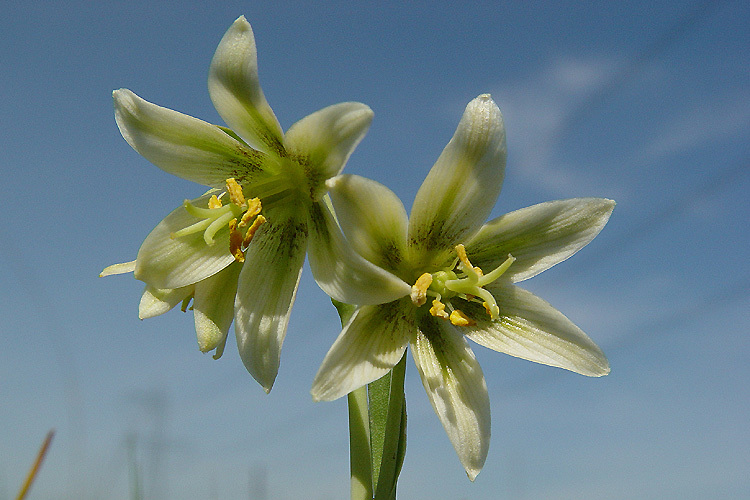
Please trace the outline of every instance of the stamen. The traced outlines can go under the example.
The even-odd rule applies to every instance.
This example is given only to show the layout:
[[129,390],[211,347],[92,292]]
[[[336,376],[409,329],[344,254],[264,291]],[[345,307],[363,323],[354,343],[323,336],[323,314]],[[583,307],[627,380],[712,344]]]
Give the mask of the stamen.
[[457,309],[451,313],[449,318],[452,324],[456,326],[472,326],[477,324],[472,320],[464,313]]
[[445,306],[438,298],[432,301],[432,306],[429,311],[431,315],[435,317],[439,317],[444,319],[448,319],[449,317],[448,313],[445,312]]
[[418,279],[412,287],[410,296],[412,301],[415,306],[419,307],[425,304],[426,300],[426,294],[427,290],[431,284],[433,279],[431,273],[423,273]]
[[226,183],[227,191],[230,197],[231,202],[238,206],[243,207],[246,202],[242,191],[242,187],[238,184],[234,178],[229,178],[225,181]]
[[212,195],[208,202],[208,208],[211,209],[221,208],[222,207],[222,203],[216,195]]
[[229,238],[230,252],[234,257],[236,261],[242,263],[246,259],[242,250],[243,241],[243,237],[237,228],[237,219],[233,219],[229,221]]
[[477,278],[483,275],[481,268],[473,266],[469,260],[464,246],[463,244],[458,244],[455,248],[457,254],[460,261],[463,265],[464,271],[473,271],[477,276]]
[[239,224],[239,227],[244,227],[248,225],[251,218],[259,214],[261,210],[261,203],[259,198],[254,198],[246,202],[248,207],[246,212],[243,215]]
[[[242,247],[247,248],[255,234],[261,225],[266,222],[266,218],[262,215],[258,215],[246,232],[245,236],[242,241]],[[239,224],[241,227],[242,223]]]

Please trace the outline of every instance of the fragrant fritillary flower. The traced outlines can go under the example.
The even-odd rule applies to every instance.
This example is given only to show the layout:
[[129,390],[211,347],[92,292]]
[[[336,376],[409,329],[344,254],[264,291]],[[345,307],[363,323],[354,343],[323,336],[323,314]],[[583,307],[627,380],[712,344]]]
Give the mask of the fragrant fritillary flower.
[[[186,201],[161,221],[143,242],[135,261],[108,267],[101,275],[134,271],[134,277],[146,283],[139,310],[141,319],[159,315],[181,303],[184,311],[192,301],[199,346],[203,352],[214,350],[217,358],[222,355],[230,325],[234,322],[239,351],[246,368],[267,392],[271,389],[279,367],[280,353],[307,249],[315,249],[319,259],[341,259],[341,252],[329,258],[329,234],[334,227],[326,196],[326,180],[338,174],[372,123],[372,110],[362,103],[346,102],[327,107],[296,122],[285,134],[266,100],[258,80],[256,47],[253,32],[245,17],[238,18],[223,37],[211,62],[208,84],[209,94],[218,112],[230,128],[218,126],[145,101],[126,88],[113,92],[116,120],[123,137],[139,153],[164,171],[211,188],[205,195]],[[350,279],[377,282],[383,298],[389,300],[402,285],[396,279],[352,253],[342,252],[354,270]],[[323,282],[330,281],[323,272]]]
[[[500,352],[590,376],[603,376],[610,371],[605,355],[577,326],[548,303],[513,284],[529,278],[570,257],[592,240],[605,225],[615,204],[612,200],[590,198],[553,201],[522,209],[484,223],[499,194],[503,180],[506,154],[505,134],[501,113],[489,95],[481,95],[469,103],[456,131],[419,190],[410,217],[395,194],[377,182],[356,176],[342,175],[329,180],[330,195],[342,230],[350,245],[365,259],[400,279],[410,289],[397,299],[359,307],[345,326],[323,361],[310,392],[315,400],[333,400],[381,377],[397,364],[409,345],[426,391],[470,479],[479,474],[487,456],[490,434],[490,410],[488,394],[482,371],[466,339]],[[356,297],[344,290],[335,299],[357,305]]]

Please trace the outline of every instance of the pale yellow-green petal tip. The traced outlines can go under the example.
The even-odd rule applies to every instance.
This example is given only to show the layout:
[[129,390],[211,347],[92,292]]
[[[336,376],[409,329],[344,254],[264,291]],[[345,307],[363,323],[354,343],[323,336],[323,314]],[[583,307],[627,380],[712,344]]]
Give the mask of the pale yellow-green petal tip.
[[111,265],[103,269],[103,270],[99,275],[99,277],[104,277],[112,275],[124,274],[135,271],[136,261],[127,262]]
[[473,482],[477,476],[481,471],[481,469],[466,469],[466,473],[469,480]]

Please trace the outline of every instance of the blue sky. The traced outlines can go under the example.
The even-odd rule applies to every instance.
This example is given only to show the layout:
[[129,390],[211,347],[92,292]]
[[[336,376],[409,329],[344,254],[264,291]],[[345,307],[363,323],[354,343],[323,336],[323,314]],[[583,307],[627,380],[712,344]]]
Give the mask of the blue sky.
[[203,188],[164,173],[137,155],[121,137],[113,120],[111,90],[126,86],[149,101],[219,124],[206,89],[208,66],[217,44],[234,19],[245,14],[256,32],[262,89],[284,128],[323,106],[352,99],[366,103],[376,112],[372,127],[345,169],[389,185],[409,206],[418,187],[452,133],[467,102],[489,91],[505,115],[509,154],[505,184],[493,216],[551,199],[585,196],[611,197],[619,203],[604,233],[572,259],[523,284],[580,325],[608,353],[612,374],[596,380],[474,348],[489,384],[494,434],[486,466],[473,485],[468,481],[411,365],[407,365],[408,448],[399,490],[403,499],[661,499],[738,498],[750,495],[749,369],[750,337],[749,191],[750,95],[750,7],[745,1],[669,2],[654,0],[584,3],[425,2],[361,5],[350,2],[191,2],[7,2],[0,41],[0,174],[6,195],[0,237],[0,500],[13,498],[47,430],[58,432],[29,499],[129,499],[131,463],[138,463],[147,499],[345,499],[349,493],[345,401],[312,404],[308,389],[320,362],[338,333],[336,313],[305,269],[274,390],[267,396],[245,371],[231,339],[219,362],[197,351],[191,316],[175,312],[141,322],[136,316],[142,285],[128,276],[97,278],[103,266],[132,259],[147,232],[184,199],[201,195]]

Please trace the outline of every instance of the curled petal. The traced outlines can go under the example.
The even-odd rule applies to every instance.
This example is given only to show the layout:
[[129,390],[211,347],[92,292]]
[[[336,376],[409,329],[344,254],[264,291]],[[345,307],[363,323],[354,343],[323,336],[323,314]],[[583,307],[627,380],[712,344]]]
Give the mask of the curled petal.
[[234,317],[234,305],[238,278],[242,265],[236,262],[219,272],[195,284],[195,292],[193,305],[195,326],[199,348],[203,353],[216,349],[214,358],[218,359],[223,352],[228,332]]
[[467,327],[466,336],[477,343],[493,350],[531,361],[570,370],[584,375],[597,377],[608,374],[610,370],[607,359],[599,347],[582,331],[560,312],[545,301],[531,293],[511,284],[493,285],[488,286],[500,306],[500,317],[495,320],[490,320],[481,312],[482,306],[471,304],[477,308],[472,317],[477,318],[475,326]]
[[360,307],[353,315],[327,354],[313,382],[311,393],[315,401],[329,401],[337,399],[356,389],[380,378],[393,368],[403,356],[410,337],[416,329],[411,311],[400,300],[386,304]]
[[267,222],[261,226],[249,246],[239,278],[235,306],[235,330],[240,355],[247,369],[266,391],[270,392],[278,371],[281,350],[297,288],[306,249],[307,232],[305,221],[300,219],[298,212],[277,210],[269,212]]
[[193,294],[194,287],[190,286],[174,289],[158,289],[147,285],[142,295],[139,306],[139,319],[146,319],[164,314],[189,297]]
[[312,203],[309,213],[310,241],[308,256],[311,269],[318,284],[328,295],[337,300],[348,304],[367,305],[387,303],[410,294],[411,287],[398,277],[366,260],[358,254],[348,245],[335,221],[326,197],[322,202]]
[[298,162],[306,166],[306,173],[315,191],[310,193],[313,200],[319,200],[325,191],[323,181],[339,173],[356,147],[366,134],[372,120],[373,112],[367,105],[354,102],[346,102],[327,107],[312,114],[295,123],[285,134],[285,145],[290,155],[296,157]]
[[341,175],[330,179],[327,183],[331,200],[335,209],[338,220],[344,235],[355,251],[379,267],[389,270],[396,270],[405,257],[408,219],[405,208],[400,200],[391,190],[379,183],[363,177],[352,175]]
[[277,119],[265,98],[258,79],[257,53],[252,28],[243,15],[236,20],[223,37],[211,62],[208,83],[209,93],[214,105],[222,118],[232,129],[250,145],[268,153],[277,153],[283,150],[282,131]]
[[414,261],[442,264],[454,246],[473,234],[486,219],[495,203],[503,182],[506,157],[505,131],[501,113],[489,94],[483,94],[471,101],[468,105],[453,137],[445,148],[418,191],[409,220],[409,243],[414,253]]
[[[195,223],[197,219],[191,215],[181,206],[173,211],[154,228],[144,241],[137,255],[134,276],[155,288],[179,288],[196,283],[220,271],[233,262],[235,258],[229,253],[228,228],[220,229],[214,237],[216,242],[212,245],[206,245],[202,231],[173,238],[174,233]],[[194,206],[206,208],[210,194],[191,201]]]
[[482,371],[474,355],[463,336],[449,323],[425,315],[420,323],[418,332],[411,343],[412,353],[426,391],[435,412],[438,416],[469,478],[473,481],[484,465],[488,452],[490,437],[490,409],[488,393]]
[[466,248],[473,261],[482,268],[492,269],[504,261],[510,253],[516,259],[504,275],[514,282],[528,279],[568,258],[589,243],[604,228],[615,206],[615,201],[599,198],[578,198],[554,201],[539,204],[512,212],[497,218],[485,224],[473,238],[466,244]]
[[232,177],[244,182],[262,173],[266,159],[265,155],[246,146],[218,127],[193,117],[147,102],[126,88],[113,91],[116,121],[122,135],[135,150],[156,166],[173,175],[207,186],[222,187],[226,179]]

